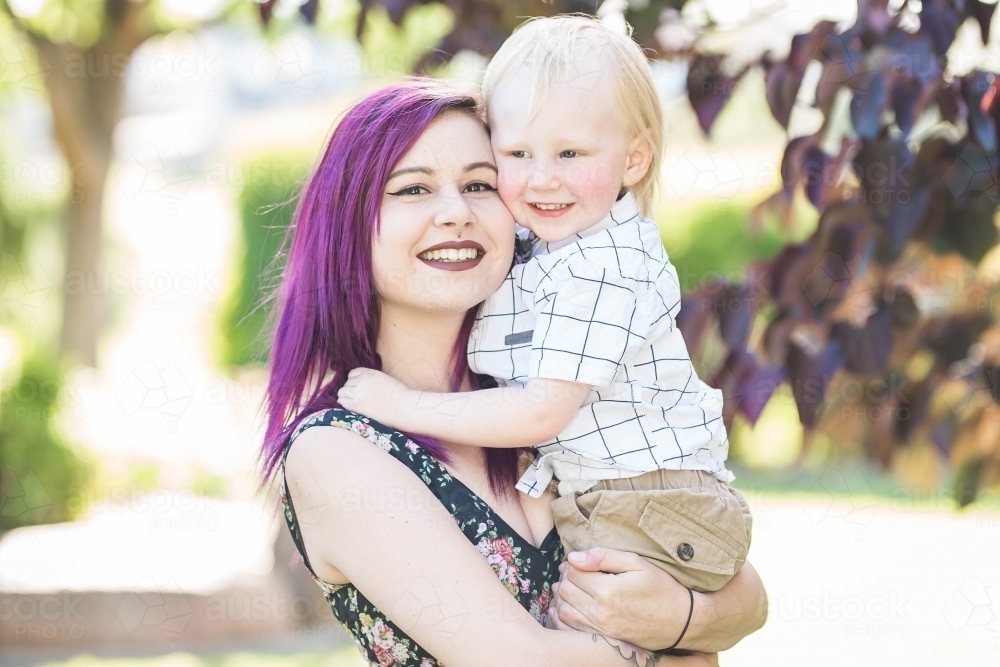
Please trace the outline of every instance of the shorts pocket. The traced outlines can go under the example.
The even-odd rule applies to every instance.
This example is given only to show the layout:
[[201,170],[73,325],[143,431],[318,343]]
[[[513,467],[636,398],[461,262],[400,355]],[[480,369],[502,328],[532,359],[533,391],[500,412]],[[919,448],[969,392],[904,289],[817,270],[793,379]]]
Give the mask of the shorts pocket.
[[555,526],[564,546],[567,551],[582,551],[593,547],[592,521],[605,492],[599,491],[582,494],[576,493],[554,499],[551,504]]
[[733,576],[745,560],[747,549],[746,529],[742,509],[735,500],[720,498],[717,494],[689,489],[676,489],[657,492],[656,497],[648,502],[639,520],[639,527],[664,550],[665,556],[683,568],[690,568],[720,575]]

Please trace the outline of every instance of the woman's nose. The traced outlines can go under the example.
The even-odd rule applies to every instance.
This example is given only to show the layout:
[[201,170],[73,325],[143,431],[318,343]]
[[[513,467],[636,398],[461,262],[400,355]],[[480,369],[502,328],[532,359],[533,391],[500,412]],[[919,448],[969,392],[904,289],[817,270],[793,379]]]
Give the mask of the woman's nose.
[[441,206],[435,218],[436,226],[454,228],[459,231],[476,222],[476,217],[465,198],[457,191],[441,193]]

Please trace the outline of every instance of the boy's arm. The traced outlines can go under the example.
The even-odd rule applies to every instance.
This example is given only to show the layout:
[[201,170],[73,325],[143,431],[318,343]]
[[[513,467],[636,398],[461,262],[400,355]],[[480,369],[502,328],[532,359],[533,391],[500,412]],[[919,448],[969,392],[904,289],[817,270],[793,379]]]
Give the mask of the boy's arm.
[[404,432],[422,434],[459,444],[483,447],[515,448],[533,446],[552,439],[567,426],[586,398],[593,386],[569,381],[532,378],[525,388],[501,388],[445,394],[412,390],[386,374],[371,369],[359,368],[351,371],[345,384],[337,396],[342,406]]

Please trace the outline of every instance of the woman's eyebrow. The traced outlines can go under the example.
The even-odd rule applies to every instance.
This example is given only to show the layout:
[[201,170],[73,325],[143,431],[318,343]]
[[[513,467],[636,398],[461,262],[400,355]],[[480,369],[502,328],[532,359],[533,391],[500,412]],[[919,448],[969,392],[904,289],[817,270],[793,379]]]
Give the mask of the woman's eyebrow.
[[484,168],[490,169],[495,172],[498,172],[497,168],[492,162],[482,161],[469,164],[464,167],[464,172],[469,172],[477,169]]
[[386,181],[389,181],[403,175],[411,173],[420,173],[432,176],[435,172],[431,168],[422,166],[416,166],[414,167],[402,168],[390,174]]

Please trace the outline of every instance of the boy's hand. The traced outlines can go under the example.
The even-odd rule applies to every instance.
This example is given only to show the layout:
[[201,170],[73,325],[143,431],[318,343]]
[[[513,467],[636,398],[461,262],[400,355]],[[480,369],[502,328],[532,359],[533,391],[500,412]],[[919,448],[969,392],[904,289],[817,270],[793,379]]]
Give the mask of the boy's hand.
[[417,392],[410,390],[406,386],[385,373],[367,368],[357,368],[349,371],[345,385],[338,391],[338,400],[343,408],[356,412],[394,428],[401,429],[405,428],[403,422],[405,415],[411,411],[415,405]]

